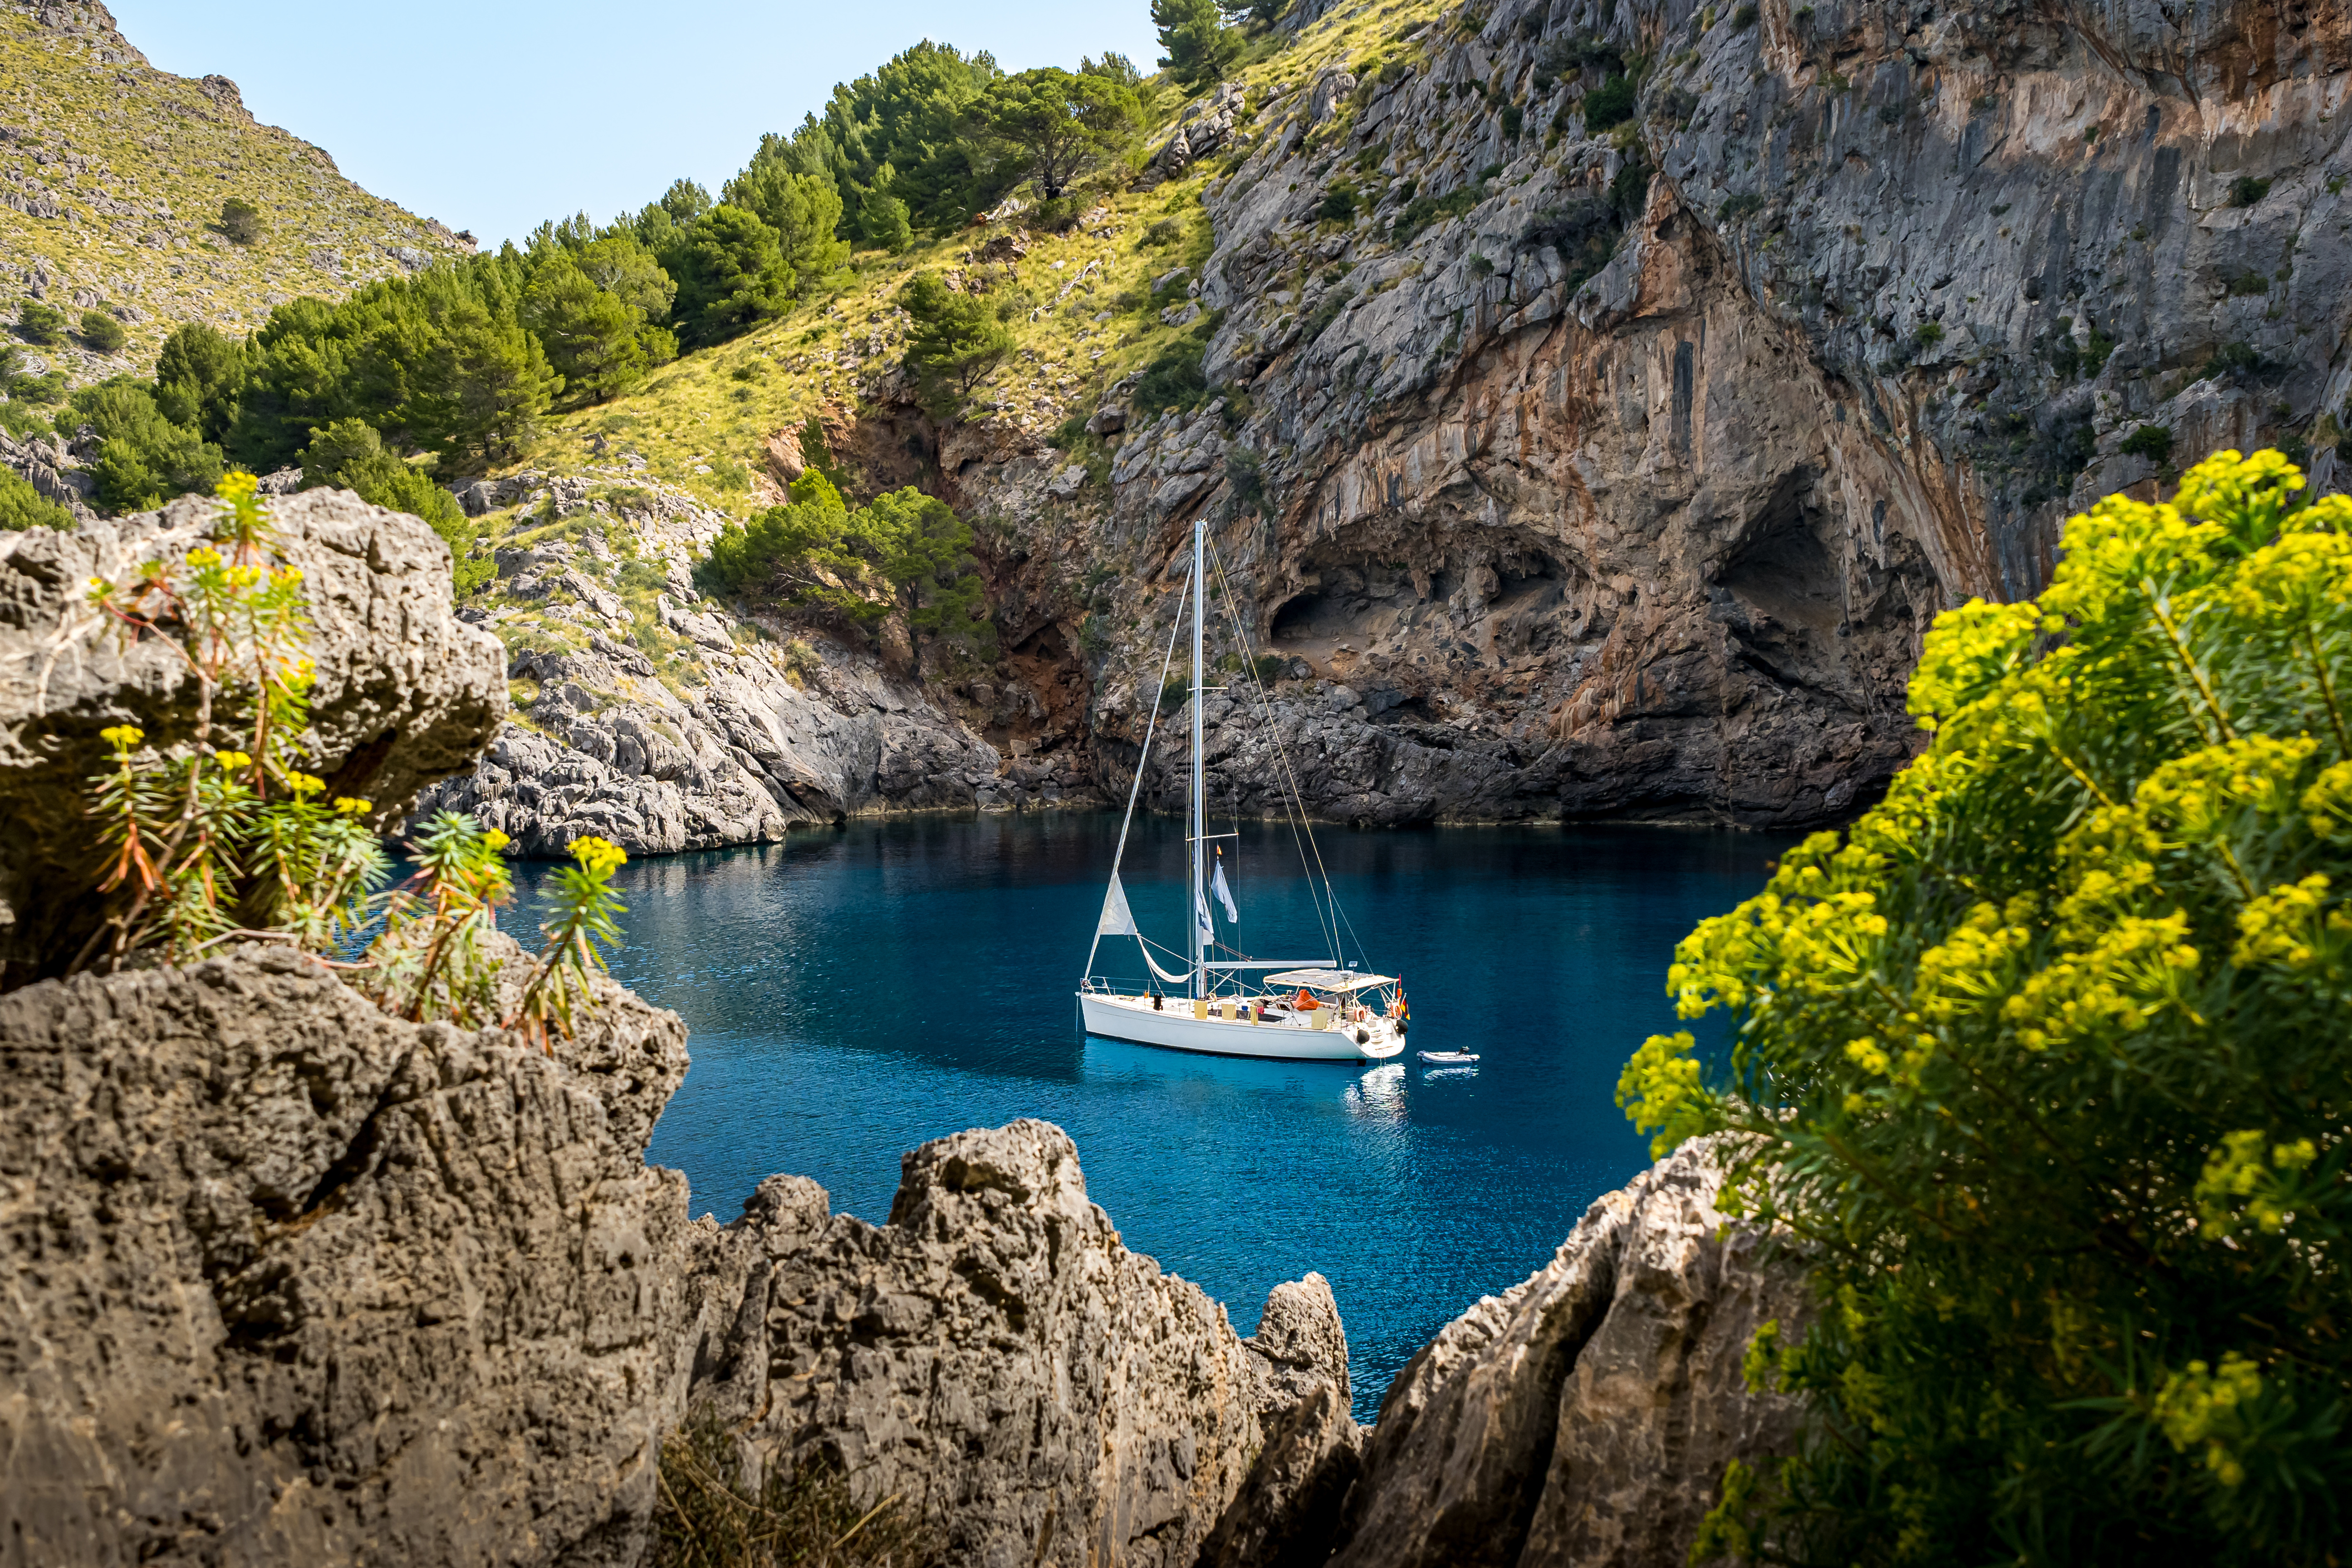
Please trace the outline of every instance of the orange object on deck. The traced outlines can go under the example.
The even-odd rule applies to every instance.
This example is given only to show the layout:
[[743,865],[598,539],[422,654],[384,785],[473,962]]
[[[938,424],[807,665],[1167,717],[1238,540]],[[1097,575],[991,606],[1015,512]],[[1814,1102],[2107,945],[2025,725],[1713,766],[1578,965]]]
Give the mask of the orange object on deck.
[[1301,1011],[1311,1010],[1319,1005],[1317,1000],[1307,989],[1302,986],[1293,1003],[1295,1008]]

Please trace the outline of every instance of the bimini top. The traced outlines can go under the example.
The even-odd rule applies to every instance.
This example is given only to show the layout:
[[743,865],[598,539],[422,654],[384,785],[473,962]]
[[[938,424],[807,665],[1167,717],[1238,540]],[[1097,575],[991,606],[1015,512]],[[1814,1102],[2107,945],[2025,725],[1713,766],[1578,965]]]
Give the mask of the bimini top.
[[1334,969],[1297,969],[1269,975],[1266,984],[1270,986],[1299,985],[1319,990],[1349,992],[1397,984],[1394,977]]

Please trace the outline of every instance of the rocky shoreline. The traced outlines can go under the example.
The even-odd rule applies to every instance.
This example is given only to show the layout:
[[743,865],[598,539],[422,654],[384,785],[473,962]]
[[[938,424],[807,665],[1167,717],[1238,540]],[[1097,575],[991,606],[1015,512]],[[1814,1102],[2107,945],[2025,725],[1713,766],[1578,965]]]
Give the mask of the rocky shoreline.
[[[791,1174],[762,1182],[732,1225],[689,1216],[685,1178],[644,1160],[647,1138],[688,1065],[682,1022],[599,975],[572,1032],[532,1036],[394,1017],[318,958],[278,944],[236,944],[185,965],[48,979],[80,928],[31,911],[76,899],[68,847],[14,835],[0,848],[14,919],[0,1010],[0,1564],[638,1564],[647,1556],[663,1443],[685,1423],[719,1423],[750,1476],[826,1466],[866,1500],[902,1499],[952,1564],[1446,1563],[1476,1538],[1523,1562],[1663,1563],[1694,1531],[1724,1458],[1786,1440],[1790,1413],[1736,1379],[1753,1325],[1800,1305],[1795,1279],[1715,1212],[1709,1151],[1697,1144],[1592,1209],[1546,1269],[1449,1326],[1396,1380],[1369,1433],[1351,1420],[1346,1332],[1327,1284],[1315,1274],[1275,1289],[1247,1339],[1204,1292],[1131,1251],[1087,1191],[1071,1139],[1038,1121],[953,1134],[909,1152],[885,1225],[834,1214],[822,1188]],[[419,521],[330,491],[280,502],[279,543],[304,569],[317,627],[317,765],[371,789],[389,819],[437,776],[459,775],[500,722],[495,649],[447,607],[448,552]],[[14,812],[68,839],[96,727],[131,721],[167,742],[186,723],[183,681],[149,644],[121,645],[73,593],[87,577],[196,547],[211,512],[196,500],[142,517],[0,539],[0,782]],[[512,1014],[528,965],[508,964],[488,1016]]]

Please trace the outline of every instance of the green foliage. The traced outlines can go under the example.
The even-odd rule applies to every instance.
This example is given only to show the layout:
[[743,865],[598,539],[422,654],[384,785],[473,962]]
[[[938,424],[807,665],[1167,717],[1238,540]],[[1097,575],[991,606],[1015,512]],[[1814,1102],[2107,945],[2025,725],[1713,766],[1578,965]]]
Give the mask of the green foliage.
[[1941,322],[1932,320],[1920,322],[1915,331],[1915,342],[1918,350],[1923,353],[1931,351],[1940,344],[1945,336],[1945,330]]
[[1588,134],[1596,134],[1630,121],[1635,116],[1638,100],[1638,86],[1630,76],[1621,74],[1611,77],[1599,88],[1589,92],[1584,99],[1584,120]]
[[1268,685],[1288,674],[1289,660],[1283,656],[1271,653],[1260,653],[1252,662],[1252,670],[1259,683]]
[[2240,176],[2231,180],[2229,186],[2229,205],[2238,207],[2248,207],[2256,205],[2266,195],[2272,183],[2270,179],[2249,176]]
[[1358,210],[1359,193],[1351,182],[1343,179],[1334,182],[1327,190],[1316,211],[1316,216],[1323,221],[1352,222]]
[[802,288],[837,272],[849,259],[850,246],[837,236],[845,208],[842,194],[834,181],[824,174],[798,172],[781,152],[781,145],[770,138],[746,168],[725,185],[726,203],[754,214],[776,234],[779,255]]
[[113,315],[97,310],[85,310],[80,319],[80,335],[88,345],[100,353],[111,353],[120,351],[127,341],[127,331]]
[[1911,686],[1910,705],[1935,742],[1847,835],[1820,834],[1785,858],[1765,893],[1702,925],[1678,947],[1668,985],[1685,1018],[1725,1008],[1735,1025],[1727,1059],[1702,1058],[1688,1034],[1651,1038],[1625,1068],[1620,1100],[1658,1144],[1729,1129],[1729,1204],[1804,1249],[1822,1305],[1798,1343],[1760,1352],[1753,1370],[1809,1400],[1814,1426],[1801,1456],[1727,1481],[1713,1540],[1763,1560],[1812,1563],[2333,1563],[2352,1489],[2352,1343],[2346,1248],[2352,1218],[2352,742],[2343,700],[2352,678],[2352,499],[2299,504],[2304,479],[2275,452],[2221,454],[2187,474],[2170,506],[2112,497],[2069,522],[2053,584],[2038,603],[1972,604],[1938,616]]
[[843,203],[842,235],[898,252],[907,247],[915,233],[945,234],[960,227],[1002,191],[983,153],[969,133],[968,108],[1001,75],[993,59],[984,52],[967,57],[951,47],[925,40],[854,83],[835,86],[822,116],[810,115],[790,138],[764,137],[758,158],[776,158],[795,173],[831,178]]
[[2160,467],[2168,460],[2174,441],[2173,434],[2168,427],[2158,425],[2143,423],[2124,438],[2118,448],[2122,453],[2145,457]]
[[218,226],[222,234],[233,243],[241,247],[250,247],[259,242],[265,232],[261,210],[256,204],[242,198],[232,196],[224,200],[218,217]]
[[946,417],[1013,349],[1014,338],[986,300],[976,295],[951,290],[935,272],[918,273],[898,292],[895,302],[912,318],[906,348],[906,365],[922,391],[926,405],[938,416]]
[[65,508],[42,497],[30,483],[9,469],[0,469],[0,531],[17,531],[37,527],[65,531],[73,528],[72,516]]
[[1208,391],[1202,366],[1206,344],[1203,337],[1189,335],[1163,349],[1147,366],[1133,393],[1131,402],[1138,423],[1170,408],[1190,408],[1204,401]]
[[330,485],[350,489],[370,503],[413,514],[427,523],[450,548],[453,563],[453,593],[460,600],[488,584],[497,574],[493,560],[468,558],[475,529],[453,496],[394,452],[385,449],[380,434],[362,421],[347,418],[313,431],[311,444],[301,455],[305,489]]
[[364,894],[383,877],[384,855],[366,819],[373,808],[363,799],[320,803],[324,783],[304,768],[312,668],[307,651],[309,620],[300,573],[279,559],[250,475],[233,474],[220,483],[224,505],[208,542],[180,559],[152,562],[123,582],[93,581],[89,605],[131,640],[160,640],[179,650],[197,693],[194,721],[184,738],[152,745],[141,727],[123,723],[102,732],[112,750],[111,765],[90,778],[91,807],[106,864],[95,888],[105,915],[68,971],[99,962],[112,969],[149,947],[181,963],[223,939],[249,930],[286,935],[314,950],[344,939],[365,922]]
[[878,550],[878,572],[894,591],[907,623],[918,668],[925,633],[982,658],[993,658],[997,641],[977,561],[971,553],[973,532],[945,503],[909,487],[877,497],[866,510],[866,527]]
[[508,837],[460,814],[441,812],[430,818],[409,847],[415,869],[409,879],[385,895],[382,908],[383,930],[370,948],[371,966],[355,978],[360,988],[386,1011],[415,1020],[446,1018],[464,1027],[478,1027],[496,1020],[500,958],[495,941],[498,910],[511,899],[511,877],[502,854]]
[[157,507],[167,497],[191,490],[209,489],[221,480],[224,469],[223,453],[194,430],[173,423],[163,415],[148,390],[127,378],[119,378],[77,392],[72,400],[73,417],[90,426],[99,445],[94,468],[100,501],[119,511]]
[[1197,92],[1224,78],[1242,50],[1243,41],[1235,30],[1227,26],[1215,0],[1152,0],[1150,13],[1164,54],[1157,62],[1187,92]]
[[1415,195],[1404,205],[1391,234],[1394,244],[1404,246],[1426,227],[1465,215],[1485,201],[1489,194],[1483,180],[1461,185],[1441,195]]
[[782,314],[790,306],[797,276],[782,253],[780,236],[752,211],[721,203],[698,221],[674,257],[678,282],[677,309],[684,341],[696,346],[724,341],[765,320]]
[[1756,24],[1759,14],[1757,6],[1752,4],[1741,4],[1733,13],[1730,19],[1734,30],[1743,30]]
[[626,853],[609,840],[593,836],[573,839],[569,848],[574,863],[559,866],[552,875],[541,931],[545,942],[530,979],[504,1026],[523,1028],[545,1041],[551,1026],[572,1037],[579,1011],[593,999],[593,977],[606,971],[605,952],[622,942],[617,918],[627,910],[611,883]]
[[19,334],[28,342],[39,346],[55,346],[64,342],[68,328],[67,319],[61,311],[41,301],[28,300],[20,306],[17,328]]
[[237,426],[240,398],[247,371],[243,345],[206,323],[194,321],[179,327],[166,339],[159,357],[152,395],[159,410],[173,423],[196,429],[205,439],[217,444],[226,441]]
[[1142,110],[1132,89],[1108,76],[1043,68],[1000,79],[991,84],[971,107],[971,121],[1000,153],[992,174],[1001,182],[1032,179],[1042,197],[1059,199],[1078,176],[1122,153],[1141,134]]
[[1504,137],[1508,140],[1515,140],[1520,135],[1524,123],[1524,110],[1518,104],[1510,104],[1504,107],[1500,116],[1500,125]]
[[992,657],[995,637],[976,562],[970,553],[972,533],[947,505],[912,487],[881,495],[867,506],[851,509],[825,474],[813,466],[792,484],[789,501],[741,525],[728,524],[713,542],[698,572],[708,584],[723,592],[758,592],[869,629],[895,611],[903,615],[919,663],[924,634]]
[[925,1568],[946,1560],[937,1531],[897,1492],[868,1507],[836,1466],[814,1458],[790,1468],[772,1464],[756,1491],[743,1481],[734,1436],[724,1423],[704,1415],[664,1436],[660,1451],[658,1499],[648,1568]]

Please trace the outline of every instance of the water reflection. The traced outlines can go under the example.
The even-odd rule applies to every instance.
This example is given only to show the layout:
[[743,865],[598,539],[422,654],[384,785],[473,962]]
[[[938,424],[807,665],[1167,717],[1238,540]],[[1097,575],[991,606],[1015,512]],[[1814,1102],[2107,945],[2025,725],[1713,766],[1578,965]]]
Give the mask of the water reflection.
[[[1361,943],[1341,953],[1404,976],[1413,1006],[1412,1047],[1478,1050],[1478,1068],[1276,1062],[1192,1056],[1083,1036],[1073,996],[1118,831],[1115,816],[1069,816],[883,821],[740,851],[644,859],[623,869],[630,942],[614,965],[623,979],[687,1018],[695,1065],[656,1131],[650,1157],[686,1171],[699,1207],[729,1219],[760,1178],[790,1170],[824,1184],[840,1209],[878,1220],[887,1214],[904,1151],[955,1130],[1040,1115],[1076,1137],[1090,1189],[1134,1247],[1206,1287],[1248,1331],[1270,1286],[1314,1268],[1331,1279],[1347,1321],[1363,1415],[1426,1335],[1483,1293],[1507,1287],[1546,1260],[1591,1200],[1642,1166],[1645,1152],[1612,1102],[1617,1070],[1647,1032],[1675,1026],[1662,987],[1672,944],[1697,920],[1755,889],[1782,842],[1736,834],[1655,829],[1483,829],[1322,835],[1323,852]],[[1246,946],[1270,957],[1309,956],[1318,924],[1287,840],[1247,824],[1228,845]],[[1171,939],[1179,933],[1185,846],[1175,822],[1139,821],[1122,874],[1139,922]]]

